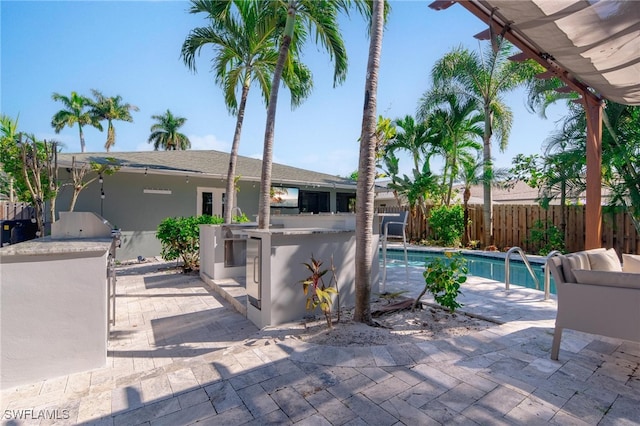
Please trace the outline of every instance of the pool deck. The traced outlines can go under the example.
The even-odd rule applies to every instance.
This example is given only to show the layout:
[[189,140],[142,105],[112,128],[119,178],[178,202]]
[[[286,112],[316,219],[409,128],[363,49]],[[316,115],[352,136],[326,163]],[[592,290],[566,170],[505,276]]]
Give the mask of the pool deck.
[[[342,425],[437,425],[441,424],[488,425],[630,425],[640,423],[640,344],[570,331],[564,331],[559,362],[549,358],[556,307],[555,300],[544,301],[542,292],[515,286],[506,294],[503,283],[473,277],[462,287],[462,310],[502,323],[493,328],[465,336],[428,342],[409,339],[399,346],[335,347],[305,343],[293,337],[258,329],[197,276],[179,274],[167,269],[167,263],[148,263],[118,268],[117,322],[111,331],[107,367],[34,383],[2,391],[3,424],[18,425],[46,424],[149,425],[213,424],[218,425],[261,424]],[[417,295],[423,284],[422,268],[411,268],[410,283],[406,285],[404,267],[389,267],[386,290],[393,291],[408,290],[409,295]],[[34,417],[54,414],[58,419],[43,419]]]

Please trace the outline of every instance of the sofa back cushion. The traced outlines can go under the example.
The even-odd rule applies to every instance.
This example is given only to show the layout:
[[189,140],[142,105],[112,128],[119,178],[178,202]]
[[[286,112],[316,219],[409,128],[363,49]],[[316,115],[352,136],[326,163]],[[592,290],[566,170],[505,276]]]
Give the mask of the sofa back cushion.
[[630,273],[611,271],[588,270],[576,269],[573,272],[579,284],[603,285],[608,286],[640,289],[640,273]]
[[589,259],[590,267],[591,270],[604,271],[621,272],[622,268],[621,264],[615,249],[611,248],[603,252],[592,252],[588,251],[587,255]]
[[564,277],[566,282],[570,282],[574,283],[577,282],[576,278],[572,271],[575,269],[590,270],[591,268],[589,259],[588,252],[598,253],[599,252],[603,252],[606,250],[603,248],[590,250],[572,253],[562,256],[562,268]]
[[622,268],[624,272],[636,273],[640,273],[640,255],[622,254],[623,263]]

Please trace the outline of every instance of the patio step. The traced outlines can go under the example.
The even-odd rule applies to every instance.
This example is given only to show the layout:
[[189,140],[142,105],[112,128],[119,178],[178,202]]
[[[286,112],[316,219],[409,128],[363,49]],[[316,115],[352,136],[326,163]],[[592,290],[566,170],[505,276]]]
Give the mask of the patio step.
[[226,300],[241,314],[246,317],[247,316],[246,297],[246,290],[244,280],[240,278],[238,279],[230,278],[214,280],[205,274],[201,272],[200,277],[205,283]]

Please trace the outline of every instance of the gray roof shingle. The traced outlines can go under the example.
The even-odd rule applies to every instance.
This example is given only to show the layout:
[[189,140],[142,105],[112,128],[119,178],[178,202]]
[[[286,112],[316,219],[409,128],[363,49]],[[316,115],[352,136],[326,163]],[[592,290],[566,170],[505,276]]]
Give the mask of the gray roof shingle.
[[[229,158],[229,153],[212,150],[188,150],[184,151],[152,151],[93,153],[59,153],[58,158],[59,167],[67,167],[71,165],[73,155],[77,163],[95,162],[99,164],[107,163],[109,158],[113,158],[123,171],[134,170],[141,172],[147,168],[148,173],[177,174],[205,175],[226,178],[228,170]],[[272,183],[302,183],[306,185],[313,184],[321,186],[332,186],[355,189],[357,183],[350,179],[279,164],[273,162],[272,171]],[[236,171],[236,175],[242,176],[242,180],[251,180],[260,181],[262,168],[262,160],[242,156],[238,156]]]

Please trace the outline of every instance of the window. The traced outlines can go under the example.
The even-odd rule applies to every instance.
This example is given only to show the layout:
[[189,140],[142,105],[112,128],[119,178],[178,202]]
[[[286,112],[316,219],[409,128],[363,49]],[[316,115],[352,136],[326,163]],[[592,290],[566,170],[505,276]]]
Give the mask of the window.
[[220,188],[215,188],[197,187],[197,207],[196,214],[199,215],[223,216],[224,212],[224,189]]
[[336,212],[355,212],[356,198],[356,193],[345,193],[338,192],[336,195]]
[[300,191],[300,195],[299,202],[300,212],[305,213],[315,213],[330,212],[329,192],[309,191]]

